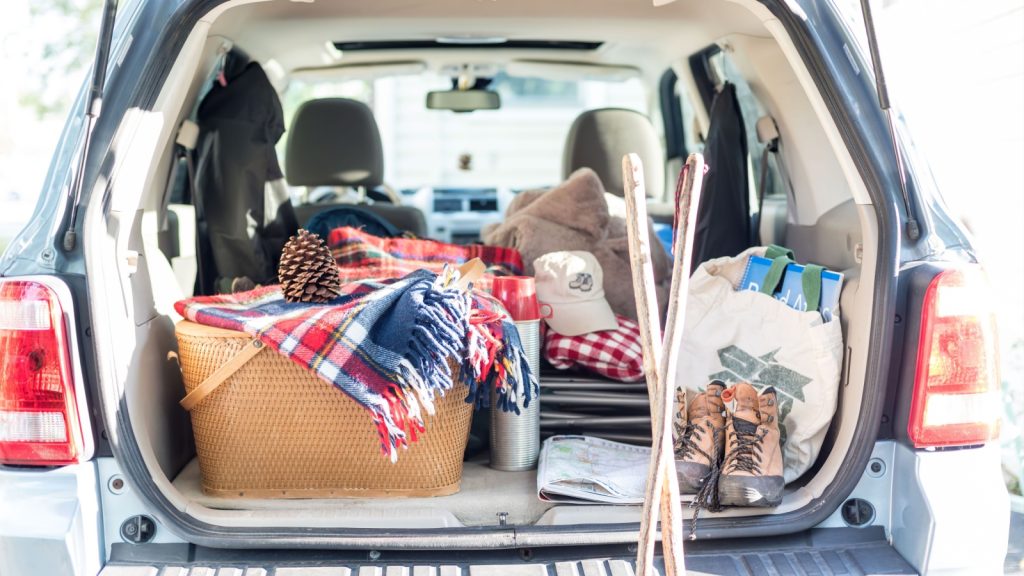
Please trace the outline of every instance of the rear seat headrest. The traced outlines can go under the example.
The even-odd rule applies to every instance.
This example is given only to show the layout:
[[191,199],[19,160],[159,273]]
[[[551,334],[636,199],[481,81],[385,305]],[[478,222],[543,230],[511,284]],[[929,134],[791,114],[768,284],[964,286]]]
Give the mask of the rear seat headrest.
[[578,168],[588,167],[596,171],[607,192],[623,197],[622,157],[629,153],[638,153],[643,163],[646,189],[649,196],[661,196],[664,192],[664,179],[665,163],[662,145],[648,118],[641,113],[627,109],[606,108],[587,111],[578,116],[570,128],[565,147],[563,161],[563,180]]
[[383,150],[377,125],[369,107],[355,100],[340,98],[325,98],[306,102],[297,111],[288,134],[286,154],[286,179],[292,186],[353,186],[375,187],[383,183]]

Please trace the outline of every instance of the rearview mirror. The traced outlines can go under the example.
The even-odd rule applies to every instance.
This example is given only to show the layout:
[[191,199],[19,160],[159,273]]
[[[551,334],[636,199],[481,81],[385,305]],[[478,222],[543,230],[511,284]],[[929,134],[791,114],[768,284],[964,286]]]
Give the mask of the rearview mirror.
[[496,92],[485,90],[446,90],[428,92],[426,100],[426,109],[437,110],[450,110],[456,112],[469,112],[477,110],[494,110],[500,108],[500,95]]

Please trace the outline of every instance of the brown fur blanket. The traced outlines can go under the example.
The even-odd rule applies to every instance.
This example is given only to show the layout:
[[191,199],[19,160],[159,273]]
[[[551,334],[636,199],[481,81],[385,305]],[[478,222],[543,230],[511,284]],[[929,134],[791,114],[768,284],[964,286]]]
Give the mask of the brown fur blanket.
[[[544,254],[566,250],[584,250],[594,254],[604,272],[604,288],[608,301],[615,312],[635,320],[637,316],[632,282],[625,219],[610,215],[603,187],[595,172],[588,168],[581,168],[573,173],[565,182],[550,190],[532,190],[519,193],[509,206],[503,222],[485,227],[481,235],[485,244],[515,248],[522,254],[526,274],[534,275],[533,261]],[[653,225],[649,220],[648,224],[659,307],[663,316],[666,309],[671,270],[670,259],[654,233]]]

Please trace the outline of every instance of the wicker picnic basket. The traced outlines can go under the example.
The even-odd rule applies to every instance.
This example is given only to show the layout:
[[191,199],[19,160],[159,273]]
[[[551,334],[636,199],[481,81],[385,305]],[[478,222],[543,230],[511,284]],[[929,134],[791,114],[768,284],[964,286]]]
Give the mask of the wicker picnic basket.
[[190,409],[204,493],[215,496],[269,498],[416,497],[449,495],[459,490],[473,406],[465,402],[467,388],[460,384],[435,402],[435,416],[425,416],[426,432],[406,450],[400,450],[396,464],[381,453],[379,438],[369,412],[336,388],[273,350],[261,352],[263,345],[246,334],[183,321],[176,325],[180,362],[187,395],[181,404]]

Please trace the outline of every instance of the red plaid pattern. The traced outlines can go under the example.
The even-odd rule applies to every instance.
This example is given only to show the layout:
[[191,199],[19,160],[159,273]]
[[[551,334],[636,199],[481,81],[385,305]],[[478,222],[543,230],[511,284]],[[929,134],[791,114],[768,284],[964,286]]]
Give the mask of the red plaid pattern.
[[643,380],[644,376],[639,327],[636,322],[616,314],[619,325],[618,329],[594,332],[576,336],[567,336],[559,334],[549,329],[545,345],[545,357],[551,365],[558,369],[567,369],[577,366],[582,367],[606,377],[625,382],[634,382]]
[[445,265],[460,265],[474,258],[480,258],[487,267],[486,274],[473,284],[479,289],[489,291],[494,276],[521,275],[523,271],[522,257],[516,249],[494,246],[449,244],[427,239],[393,238],[381,238],[352,227],[338,227],[331,232],[327,242],[338,265],[342,283],[370,278],[399,278],[420,269],[426,269],[439,274]]

